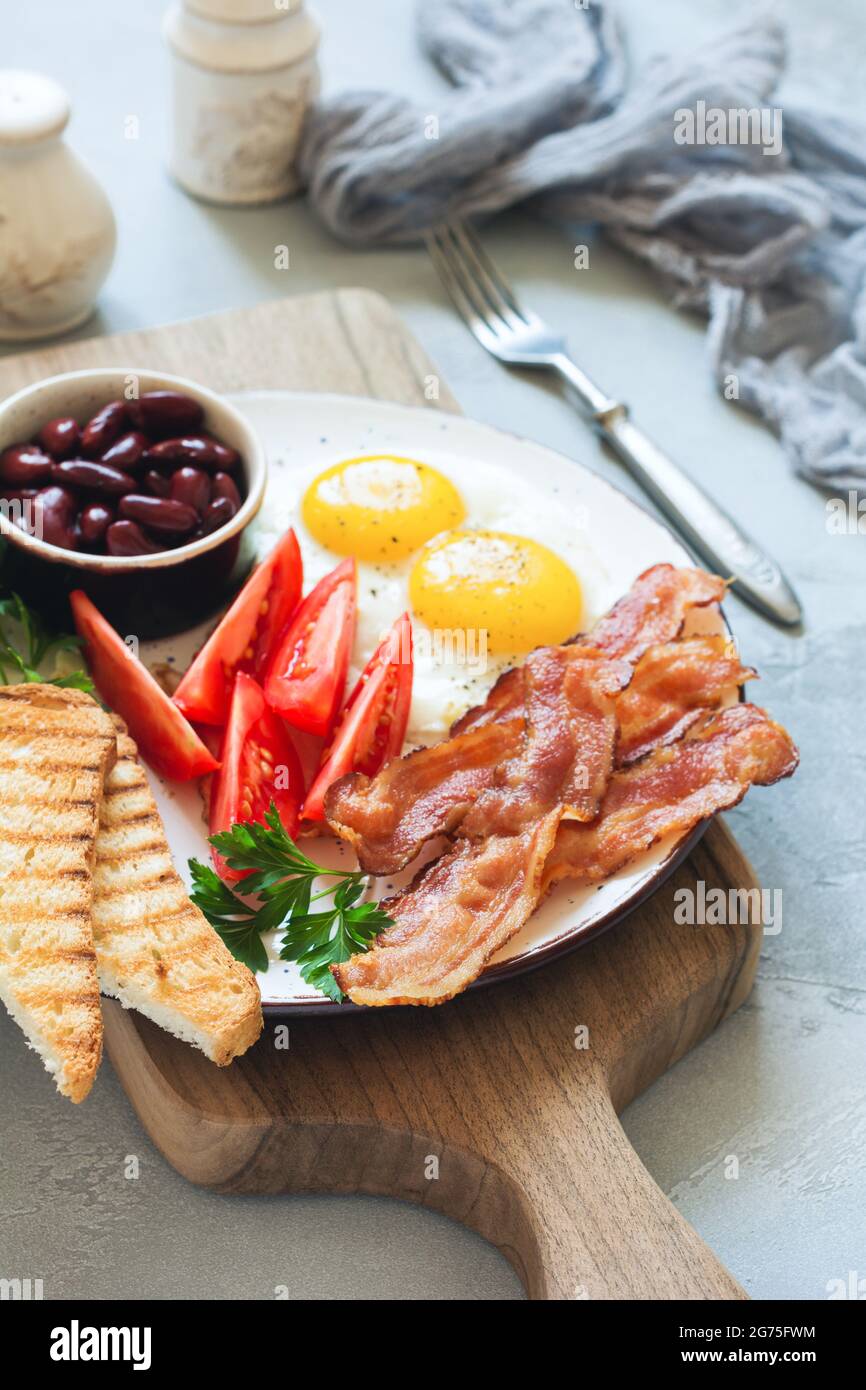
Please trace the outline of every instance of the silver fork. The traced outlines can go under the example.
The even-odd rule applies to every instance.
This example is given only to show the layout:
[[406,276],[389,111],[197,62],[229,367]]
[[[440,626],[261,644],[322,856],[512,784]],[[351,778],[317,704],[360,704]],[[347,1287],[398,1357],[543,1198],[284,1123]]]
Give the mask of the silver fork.
[[570,358],[565,338],[520,304],[512,288],[486,255],[474,234],[465,224],[450,224],[434,231],[427,238],[428,249],[448,294],[475,337],[490,353],[508,365],[545,368],[557,372],[574,391],[590,424],[617,453],[627,468],[698,554],[724,577],[733,579],[733,591],[771,620],[787,626],[797,625],[803,617],[800,602],[778,565],[727,514],[630,420],[627,406],[608,397]]

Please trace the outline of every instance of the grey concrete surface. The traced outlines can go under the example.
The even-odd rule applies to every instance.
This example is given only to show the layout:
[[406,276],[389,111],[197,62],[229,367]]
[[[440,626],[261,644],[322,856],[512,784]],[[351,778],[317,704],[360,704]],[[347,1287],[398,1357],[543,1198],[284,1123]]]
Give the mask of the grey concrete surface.
[[[756,1298],[824,1299],[828,1281],[866,1273],[866,937],[864,933],[863,724],[866,629],[863,536],[829,536],[821,494],[791,477],[778,446],[762,426],[716,395],[705,366],[700,323],[670,310],[645,270],[593,241],[590,272],[574,272],[570,247],[561,235],[514,213],[489,230],[489,248],[537,308],[567,329],[579,359],[782,560],[806,604],[804,634],[786,637],[734,602],[729,607],[744,654],[763,674],[757,697],[795,732],[804,758],[797,779],[772,793],[755,794],[729,818],[766,887],[783,889],[784,929],[767,941],[755,994],[739,1014],[629,1109],[624,1122],[631,1140],[662,1187]],[[5,1015],[0,1020],[0,1273],[44,1278],[47,1297],[260,1298],[284,1284],[296,1298],[520,1298],[516,1277],[492,1248],[446,1221],[395,1203],[369,1199],[230,1200],[199,1192],[174,1174],[143,1135],[108,1065],[89,1102],[77,1111],[63,1103]],[[157,0],[118,7],[109,0],[47,0],[3,11],[2,63],[51,71],[71,89],[75,113],[69,136],[109,187],[119,220],[119,256],[89,333],[152,324],[320,287],[359,284],[386,292],[440,366],[467,412],[570,453],[630,488],[557,393],[527,379],[507,375],[473,343],[447,307],[424,254],[415,250],[356,253],[334,243],[299,202],[253,211],[215,210],[187,199],[165,176],[166,82]],[[441,84],[415,51],[406,0],[320,0],[327,85],[382,85],[426,95],[434,112]],[[792,71],[782,96],[866,107],[862,86],[866,25],[858,0],[790,1],[777,7],[790,24]],[[634,61],[667,47],[684,49],[750,11],[749,3],[626,0]],[[290,247],[291,270],[273,269],[273,247]],[[124,140],[124,117],[140,116],[140,140]],[[139,1180],[123,1178],[125,1157],[140,1159]],[[739,1177],[725,1177],[728,1156],[739,1159]]]

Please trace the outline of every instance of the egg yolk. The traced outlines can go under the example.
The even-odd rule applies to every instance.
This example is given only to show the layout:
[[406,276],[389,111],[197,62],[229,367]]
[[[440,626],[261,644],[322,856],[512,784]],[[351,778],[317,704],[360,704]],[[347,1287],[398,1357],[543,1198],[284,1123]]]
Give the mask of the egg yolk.
[[308,487],[302,502],[303,521],[313,537],[329,551],[371,563],[385,563],[407,557],[440,532],[460,524],[466,515],[463,499],[450,481],[436,469],[415,460],[393,456],[373,456],[344,460],[321,473]]
[[527,538],[494,531],[454,530],[428,543],[414,565],[410,577],[410,598],[414,614],[430,629],[486,631],[487,651],[493,654],[524,654],[537,646],[558,644],[580,630],[583,604],[580,584],[569,566],[546,546]]

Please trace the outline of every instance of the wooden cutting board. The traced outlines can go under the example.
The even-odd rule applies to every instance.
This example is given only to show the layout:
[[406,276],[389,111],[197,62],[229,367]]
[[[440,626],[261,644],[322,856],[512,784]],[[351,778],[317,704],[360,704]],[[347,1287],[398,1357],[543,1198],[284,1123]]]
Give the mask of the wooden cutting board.
[[[750,866],[723,825],[717,821],[675,874],[622,924],[571,955],[520,979],[472,993],[437,1009],[382,1010],[269,1024],[254,1051],[224,1071],[115,1002],[105,1001],[107,1051],[143,1124],[166,1158],[189,1179],[226,1193],[365,1192],[410,1199],[459,1219],[495,1243],[515,1266],[532,1298],[739,1299],[747,1295],[658,1189],[630,1147],[616,1114],[743,1002],[752,985],[760,944],[759,926],[685,927],[673,923],[673,892],[702,878],[709,888],[756,887]],[[338,391],[454,410],[457,403],[385,299],[365,291],[350,290],[255,306],[186,323],[36,351],[1,364],[4,393],[45,375],[93,365],[147,366],[190,376],[220,391],[254,388]]]

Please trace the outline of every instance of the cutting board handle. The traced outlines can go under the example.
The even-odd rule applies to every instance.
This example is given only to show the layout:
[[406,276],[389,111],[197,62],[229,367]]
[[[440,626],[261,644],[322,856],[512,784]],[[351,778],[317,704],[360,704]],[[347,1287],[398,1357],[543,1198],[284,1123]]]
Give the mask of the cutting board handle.
[[[531,1298],[546,1300],[619,1299],[742,1299],[748,1296],[653,1182],[622,1130],[610,1092],[606,1059],[555,1044],[543,1027],[505,1058],[496,1040],[487,1052],[494,1069],[477,1066],[473,1055],[460,1067],[459,1032],[421,1015],[410,1032],[395,1032],[392,1018],[295,1027],[283,1074],[286,1104],[296,1115],[256,1115],[258,1084],[252,1075],[248,1095],[236,1071],[230,1089],[227,1074],[200,1070],[201,1091],[187,1053],[175,1049],[180,1090],[169,1105],[163,1068],[141,1068],[141,1030],[159,1059],[165,1036],[111,1002],[111,1055],[123,1079],[136,1067],[135,1103],[141,1118],[172,1163],[188,1178],[227,1193],[364,1193],[402,1198],[439,1211],[463,1223],[494,1243],[516,1268]],[[349,1116],[346,1098],[362,1057],[364,1083],[374,1095],[390,1089],[391,1115]],[[485,1033],[496,1039],[495,1019],[481,1019]],[[342,1077],[343,1094],[333,1094],[331,1082]],[[418,1042],[409,1056],[405,1043]],[[188,1105],[194,1084],[196,1105]],[[227,1102],[234,1114],[220,1113]]]
[[[478,1204],[491,1206],[490,1230],[475,1227],[499,1243],[519,1271],[531,1298],[548,1300],[603,1299],[742,1299],[748,1296],[653,1181],[622,1130],[601,1068],[589,1065],[556,1099],[551,1090],[519,1119],[509,1106],[507,1170],[491,1168]],[[503,1244],[503,1207],[513,1206],[513,1237]],[[495,1195],[497,1186],[512,1189],[510,1204],[504,1190]]]

